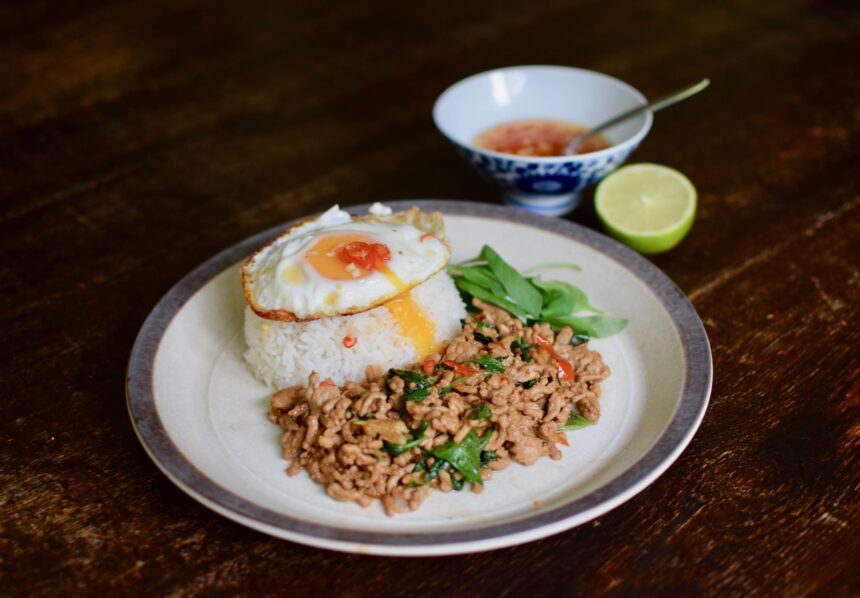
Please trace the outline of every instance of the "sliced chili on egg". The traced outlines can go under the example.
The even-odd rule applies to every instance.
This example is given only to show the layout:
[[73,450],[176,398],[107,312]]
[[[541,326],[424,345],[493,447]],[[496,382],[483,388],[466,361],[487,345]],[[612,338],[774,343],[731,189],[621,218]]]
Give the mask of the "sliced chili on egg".
[[351,348],[356,345],[357,341],[357,339],[353,337],[349,336],[345,336],[342,342],[344,347],[347,348]]
[[389,249],[386,245],[379,243],[369,243],[361,241],[356,241],[339,248],[336,254],[338,259],[345,264],[353,264],[365,270],[370,270],[381,269],[391,257],[391,253]]

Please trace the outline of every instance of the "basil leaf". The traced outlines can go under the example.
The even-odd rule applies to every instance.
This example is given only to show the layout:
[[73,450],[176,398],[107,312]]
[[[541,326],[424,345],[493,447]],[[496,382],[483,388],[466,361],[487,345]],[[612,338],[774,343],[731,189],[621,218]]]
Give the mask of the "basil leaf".
[[451,382],[451,384],[438,390],[437,393],[439,397],[443,396],[449,392],[450,392],[458,385],[468,378],[464,376],[454,378]]
[[406,384],[411,384],[414,386],[405,388],[404,400],[410,402],[422,402],[429,394],[429,389],[436,380],[435,376],[428,376],[420,373],[403,370],[393,369],[389,371],[389,378],[393,376],[397,376],[403,379]]
[[475,331],[473,334],[473,338],[484,345],[486,345],[493,341],[492,340],[479,332]]
[[489,268],[502,285],[507,293],[508,297],[532,317],[538,317],[543,303],[543,298],[540,292],[524,277],[515,269],[506,262],[488,245],[484,245],[481,255],[487,262]]
[[389,371],[389,377],[396,376],[400,377],[406,382],[411,382],[417,385],[425,385],[430,383],[424,374],[405,370],[393,369]]
[[570,326],[576,333],[585,334],[592,338],[605,338],[616,334],[625,328],[628,322],[626,319],[619,318],[608,316],[589,316],[585,317],[573,316],[566,316],[553,318],[546,320],[552,325],[558,327]]
[[477,319],[475,319],[475,325],[478,330],[482,330],[485,328],[493,328],[493,326],[492,326],[483,320]]
[[559,290],[544,291],[544,304],[541,310],[541,318],[548,318],[571,315],[575,311],[576,305],[574,298]]
[[408,402],[422,402],[426,399],[429,394],[429,388],[424,387],[422,388],[416,388],[408,392],[404,396],[404,400]]
[[506,293],[504,288],[501,283],[497,280],[490,270],[482,266],[473,266],[460,269],[462,277],[469,281],[482,287],[497,295],[504,297]]
[[482,403],[478,408],[473,411],[469,418],[470,420],[483,421],[489,419],[492,415],[492,413],[485,403]]
[[560,428],[561,431],[573,431],[595,424],[578,413],[571,413],[565,425]]
[[590,341],[590,337],[587,334],[575,333],[570,342],[571,346],[578,346],[586,343]]
[[486,450],[482,452],[481,457],[480,464],[481,462],[481,468],[487,468],[490,461],[498,460],[499,458],[496,452],[492,450]]
[[492,429],[488,430],[483,437],[479,437],[473,428],[460,443],[449,442],[434,448],[429,451],[433,456],[449,463],[468,480],[475,484],[483,484],[480,474],[480,456],[481,452],[488,442],[492,433]]
[[521,337],[511,343],[511,350],[518,349],[522,360],[527,363],[531,362],[531,358],[530,351],[531,345],[525,342],[523,338]]
[[530,318],[530,314],[525,311],[508,299],[493,294],[482,287],[458,277],[459,278],[455,278],[455,283],[458,288],[476,298],[504,309],[525,323]]
[[543,264],[529,268],[523,272],[527,274],[549,269],[568,269],[580,272],[582,271],[581,267],[573,263],[565,262],[552,262]]
[[545,302],[541,312],[542,317],[566,316],[581,311],[590,311],[601,315],[603,311],[597,308],[590,303],[585,293],[580,289],[567,282],[555,280],[545,281],[538,278],[533,278],[529,280],[544,291],[560,305],[562,302],[571,305],[566,312],[553,309],[550,302]]
[[506,370],[501,357],[493,357],[489,355],[482,355],[482,356],[465,362],[465,363],[478,365],[488,373],[504,373]]
[[425,440],[425,436],[424,433],[428,427],[429,423],[425,420],[419,428],[411,432],[412,439],[402,444],[392,443],[384,440],[383,445],[386,451],[393,456],[398,456],[410,450]]

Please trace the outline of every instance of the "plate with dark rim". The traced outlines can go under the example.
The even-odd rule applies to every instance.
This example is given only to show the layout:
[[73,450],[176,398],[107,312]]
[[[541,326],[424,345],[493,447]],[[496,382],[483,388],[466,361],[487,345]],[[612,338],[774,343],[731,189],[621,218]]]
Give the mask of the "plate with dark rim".
[[[270,392],[251,375],[244,363],[243,298],[238,271],[249,254],[292,224],[288,222],[253,236],[213,256],[178,282],[157,304],[144,323],[132,350],[127,375],[127,401],[131,419],[143,447],[165,475],[187,494],[219,514],[264,533],[308,545],[347,552],[400,556],[445,555],[494,549],[542,538],[578,526],[629,500],[663,473],[687,446],[705,414],[712,383],[712,360],[704,325],[682,292],[652,263],[605,236],[571,222],[534,215],[508,207],[450,200],[389,201],[395,211],[412,207],[443,212],[455,262],[477,255],[482,245],[488,243],[519,270],[558,260],[576,263],[582,271],[559,270],[546,273],[584,288],[593,304],[630,321],[624,331],[612,338],[591,340],[591,348],[599,351],[613,372],[604,383],[599,424],[570,433],[561,460],[542,459],[528,467],[515,464],[495,474],[482,493],[434,491],[417,511],[386,518],[379,503],[367,508],[331,500],[304,472],[289,478],[279,444],[280,430],[266,419]],[[348,208],[353,214],[365,213],[368,206]]]

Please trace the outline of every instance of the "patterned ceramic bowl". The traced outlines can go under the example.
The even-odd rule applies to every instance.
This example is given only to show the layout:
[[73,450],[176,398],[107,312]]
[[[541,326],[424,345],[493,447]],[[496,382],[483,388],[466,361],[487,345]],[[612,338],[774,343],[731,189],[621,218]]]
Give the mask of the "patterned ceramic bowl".
[[605,150],[570,156],[535,157],[506,154],[477,147],[471,143],[477,134],[495,125],[518,120],[543,119],[565,121],[592,126],[635,106],[646,103],[644,96],[628,84],[597,72],[563,66],[521,66],[498,69],[474,75],[455,84],[442,93],[434,105],[433,116],[437,127],[455,146],[463,157],[484,176],[501,188],[505,201],[511,205],[550,216],[563,215],[576,208],[581,190],[594,184],[623,163],[650,130],[653,116],[650,111],[608,130],[604,135],[612,145]]

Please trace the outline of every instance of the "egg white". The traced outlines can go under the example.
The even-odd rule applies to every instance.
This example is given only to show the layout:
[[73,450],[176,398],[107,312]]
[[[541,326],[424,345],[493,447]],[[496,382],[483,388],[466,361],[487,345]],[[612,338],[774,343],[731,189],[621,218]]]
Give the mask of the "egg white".
[[[450,258],[449,249],[443,241],[406,222],[384,222],[385,208],[374,206],[378,218],[355,220],[346,212],[335,206],[318,218],[295,227],[255,254],[243,268],[249,303],[261,316],[267,312],[290,313],[300,320],[352,313],[372,308],[426,280],[445,266]],[[321,238],[329,234],[359,233],[371,236],[377,242],[386,245],[390,251],[390,259],[385,263],[392,276],[376,271],[363,278],[336,280],[321,275],[305,258],[305,254]]]

